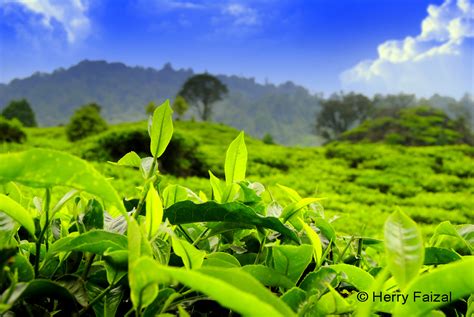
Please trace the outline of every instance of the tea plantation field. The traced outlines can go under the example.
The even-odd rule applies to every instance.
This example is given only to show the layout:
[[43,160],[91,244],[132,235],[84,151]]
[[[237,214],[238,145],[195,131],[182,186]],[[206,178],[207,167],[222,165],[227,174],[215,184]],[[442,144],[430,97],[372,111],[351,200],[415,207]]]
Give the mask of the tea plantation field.
[[[248,150],[247,180],[264,184],[266,191],[262,196],[268,201],[285,199],[284,191],[276,184],[292,187],[303,197],[317,197],[324,198],[316,208],[325,213],[326,217],[333,220],[333,224],[337,231],[347,235],[381,237],[383,224],[390,213],[400,208],[418,223],[425,237],[430,235],[438,223],[448,220],[455,224],[473,223],[474,215],[474,148],[467,146],[417,147],[390,146],[381,144],[333,144],[316,148],[297,148],[266,144],[246,134],[245,139]],[[95,167],[105,175],[113,179],[112,183],[118,192],[137,197],[142,181],[140,174],[130,168],[115,166],[106,161],[116,161],[123,155],[132,150],[140,154],[148,154],[148,139],[145,122],[112,125],[107,132],[75,143],[68,142],[63,127],[27,129],[28,138],[25,144],[1,144],[0,152],[16,151],[34,147],[42,147],[63,150],[92,161]],[[219,124],[177,121],[175,125],[175,132],[171,143],[160,162],[160,170],[164,171],[161,184],[180,184],[211,198],[208,169],[221,179],[224,174],[224,162],[227,145],[238,135],[238,130]]]

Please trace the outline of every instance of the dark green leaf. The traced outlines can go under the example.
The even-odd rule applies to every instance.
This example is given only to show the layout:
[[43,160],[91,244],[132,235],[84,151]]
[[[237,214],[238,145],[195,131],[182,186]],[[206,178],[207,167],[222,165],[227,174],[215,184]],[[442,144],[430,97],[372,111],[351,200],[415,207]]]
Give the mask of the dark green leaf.
[[99,202],[94,199],[90,199],[88,203],[85,210],[85,214],[83,218],[83,222],[85,226],[88,231],[94,229],[103,229],[104,225],[104,212]]
[[223,204],[219,204],[211,201],[201,204],[196,204],[190,201],[184,201],[175,204],[165,210],[164,217],[169,220],[171,224],[182,224],[198,222],[221,222],[236,223],[248,226],[249,224],[274,230],[295,241],[298,241],[296,234],[291,230],[280,222],[277,218],[271,217],[264,217],[257,214],[249,207],[238,202],[234,202]]
[[452,262],[457,261],[461,259],[461,256],[459,255],[455,252],[448,249],[433,247],[426,247],[425,250],[424,264],[427,265],[437,265],[446,264]]

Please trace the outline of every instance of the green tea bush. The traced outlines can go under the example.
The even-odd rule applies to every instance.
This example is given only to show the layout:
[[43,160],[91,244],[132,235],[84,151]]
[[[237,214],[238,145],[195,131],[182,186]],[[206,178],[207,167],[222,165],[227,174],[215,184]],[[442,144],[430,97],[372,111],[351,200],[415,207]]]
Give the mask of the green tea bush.
[[474,144],[474,137],[465,123],[451,119],[442,110],[429,107],[430,106],[421,106],[415,107],[403,108],[396,112],[393,117],[382,117],[364,121],[361,125],[351,130],[344,132],[339,139],[354,142],[384,142],[388,144],[396,144],[412,146],[442,145],[453,144]]
[[76,110],[70,119],[70,121],[66,127],[66,132],[67,136],[70,141],[76,141],[92,135],[94,135],[104,131],[107,129],[107,124],[100,114],[101,107],[94,103],[92,103],[83,106]]
[[[127,129],[112,130],[86,141],[87,146],[82,153],[83,157],[90,160],[103,161],[117,161],[128,152],[133,151],[142,156],[147,155],[150,150],[149,144],[150,138],[147,132],[136,128]],[[160,159],[159,163],[162,171],[177,176],[207,176],[207,171],[205,164],[201,158],[202,156],[197,150],[199,143],[192,135],[176,131],[173,136],[168,147]]]
[[22,124],[16,119],[9,120],[4,118],[5,117],[0,116],[0,142],[10,142],[21,143],[26,140],[26,134],[23,130]]
[[[63,152],[36,148],[21,152],[0,154],[0,314],[19,316],[27,315],[102,316],[186,316],[193,315],[228,316],[232,315],[289,317],[304,316],[452,316],[469,316],[473,310],[474,276],[474,225],[442,221],[430,233],[430,239],[425,239],[413,218],[423,221],[434,218],[424,218],[432,209],[426,208],[414,218],[389,206],[380,209],[376,201],[370,206],[354,201],[350,196],[335,194],[327,200],[281,185],[270,188],[249,179],[247,172],[248,154],[243,131],[232,141],[225,152],[222,179],[210,173],[207,182],[210,192],[194,192],[184,184],[169,183],[160,172],[159,161],[172,141],[173,127],[171,108],[167,102],[155,109],[150,127],[149,155],[144,157],[131,150],[108,169],[126,170],[127,176],[134,171],[142,180],[132,197],[117,192],[110,182],[88,162]],[[353,172],[357,178],[365,172],[358,170],[344,173],[343,164],[337,167],[333,187]],[[380,228],[381,239],[367,236],[365,230],[369,222]],[[416,294],[446,296],[445,300],[413,300]],[[349,218],[355,226],[336,230],[335,226],[341,218]],[[388,298],[408,297],[407,301],[379,301],[371,294],[380,294]],[[317,178],[306,178],[300,185],[312,192]],[[416,196],[399,200],[410,200],[409,214],[413,214],[420,200]],[[322,206],[340,211],[338,220],[328,216]],[[347,191],[356,194],[364,187],[353,183]],[[44,194],[31,196],[30,187],[42,189]],[[433,216],[440,221],[444,217],[442,209]],[[302,180],[293,174],[288,180],[296,182]],[[431,194],[446,202],[452,198]],[[317,175],[318,170],[307,170],[310,176]],[[201,182],[191,177],[189,184]]]

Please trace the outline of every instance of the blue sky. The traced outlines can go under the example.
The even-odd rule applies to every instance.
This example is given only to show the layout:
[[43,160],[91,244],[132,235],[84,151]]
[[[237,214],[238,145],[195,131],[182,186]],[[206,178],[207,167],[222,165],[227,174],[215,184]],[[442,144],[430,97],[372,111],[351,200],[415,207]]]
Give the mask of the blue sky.
[[69,67],[83,59],[117,61],[128,64],[160,68],[168,61],[176,68],[192,68],[196,71],[253,77],[260,82],[280,83],[289,80],[307,87],[311,92],[322,92],[326,95],[339,90],[356,90],[367,94],[408,92],[426,96],[436,92],[459,97],[465,92],[474,93],[473,80],[473,20],[474,6],[471,0],[224,0],[218,1],[172,0],[0,0],[0,82],[6,83],[14,78],[26,77],[36,71],[48,72],[60,67]]

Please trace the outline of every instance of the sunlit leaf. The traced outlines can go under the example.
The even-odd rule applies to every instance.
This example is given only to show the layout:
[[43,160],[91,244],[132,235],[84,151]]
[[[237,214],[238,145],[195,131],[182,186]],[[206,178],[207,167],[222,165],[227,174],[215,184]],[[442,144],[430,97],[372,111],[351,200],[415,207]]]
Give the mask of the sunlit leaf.
[[173,132],[173,128],[172,115],[173,112],[169,104],[169,100],[166,100],[163,104],[156,108],[153,114],[151,125],[149,131],[150,137],[151,139],[150,150],[153,157],[158,158],[163,154],[166,148],[171,140]]
[[112,216],[117,216],[121,213],[125,215],[125,209],[119,196],[115,190],[106,179],[87,162],[72,155],[60,151],[41,149],[33,149],[22,152],[5,154],[0,154],[0,183],[14,181],[28,186],[44,188],[59,185],[70,187],[93,194],[110,204],[108,210]]
[[175,254],[179,256],[182,260],[186,268],[191,269],[196,269],[201,267],[205,256],[206,255],[204,251],[199,250],[188,242],[182,239],[178,238],[174,236],[172,238],[172,244]]
[[[34,236],[35,232],[35,226],[32,217],[29,212],[18,203],[6,195],[0,194],[0,212],[3,212],[16,221],[22,225],[30,234]],[[0,169],[1,171],[1,166]]]
[[[446,294],[446,296],[452,296],[448,299],[453,301],[468,296],[474,292],[474,257],[467,257],[460,261],[447,264],[428,273],[421,275],[413,281],[407,288],[404,293],[409,295],[413,299],[416,294]],[[423,301],[421,297],[416,300],[411,300],[404,304],[397,303],[394,310],[394,316],[424,316],[431,311],[448,303],[441,301],[442,297],[438,302],[431,300]]]
[[227,149],[225,163],[225,175],[226,183],[230,184],[241,181],[245,179],[247,160],[247,149],[245,144],[244,135],[243,131],[239,133],[236,139],[234,139]]
[[161,200],[152,183],[150,186],[146,198],[146,222],[147,234],[149,239],[156,235],[157,232],[162,221],[163,215],[163,206]]
[[419,271],[423,264],[424,258],[424,248],[422,238],[416,223],[401,211],[396,211],[388,217],[385,223],[384,232],[384,238],[387,262],[387,266],[397,282],[400,288],[404,289],[409,282],[419,274]]

